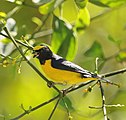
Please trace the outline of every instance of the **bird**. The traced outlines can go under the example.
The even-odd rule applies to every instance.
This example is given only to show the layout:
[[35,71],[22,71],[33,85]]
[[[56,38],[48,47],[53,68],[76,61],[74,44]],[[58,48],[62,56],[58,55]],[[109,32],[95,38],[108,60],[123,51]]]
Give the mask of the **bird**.
[[99,76],[95,73],[93,73],[85,69],[84,69],[78,65],[65,59],[62,57],[52,52],[52,51],[49,46],[45,45],[42,44],[42,45],[35,46],[33,49],[33,58],[37,58],[39,61],[43,71],[45,75],[55,83],[59,83],[67,85],[70,84],[74,85],[77,84],[85,82],[92,80],[98,80],[99,78]]

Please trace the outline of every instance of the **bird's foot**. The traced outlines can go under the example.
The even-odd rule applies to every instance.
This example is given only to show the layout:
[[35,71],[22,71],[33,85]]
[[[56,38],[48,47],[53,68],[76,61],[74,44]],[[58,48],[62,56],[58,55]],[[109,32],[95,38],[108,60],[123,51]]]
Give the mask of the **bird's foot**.
[[47,84],[48,87],[50,88],[54,86],[55,84],[55,82],[51,81],[50,80]]

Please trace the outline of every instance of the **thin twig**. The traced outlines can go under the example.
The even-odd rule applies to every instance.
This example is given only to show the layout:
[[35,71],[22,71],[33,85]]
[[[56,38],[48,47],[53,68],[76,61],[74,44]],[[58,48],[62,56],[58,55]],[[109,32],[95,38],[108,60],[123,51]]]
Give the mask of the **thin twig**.
[[[66,95],[71,92],[72,92],[84,86],[91,83],[91,82],[93,82],[93,81],[90,81],[86,83],[84,83],[74,88],[71,89],[68,89],[66,88],[66,90],[68,90],[68,91],[66,91],[66,94],[65,95],[61,97],[62,92],[58,94],[58,95],[46,102],[45,102],[31,109],[30,109],[30,111],[26,112],[27,110],[25,112],[14,118],[12,118],[11,120],[17,120],[17,119],[21,118],[27,114],[31,113],[32,112],[36,110],[51,102],[53,102],[56,99],[60,97],[61,99]],[[50,117],[52,117],[53,113],[50,114]],[[63,91],[61,90],[61,91]],[[57,102],[59,102],[57,101]],[[65,90],[65,89],[64,89]],[[54,111],[53,111],[54,112]],[[51,114],[52,114],[52,115]]]
[[100,79],[99,82],[100,88],[102,100],[102,107],[104,116],[104,120],[108,120],[106,107],[105,103],[105,99],[104,92]]
[[16,117],[9,120],[19,120],[17,119],[21,118],[27,114],[28,114],[46,105],[52,102],[58,98],[59,98],[59,95],[58,95],[49,100],[43,103],[38,105],[39,106],[35,106],[35,107],[30,109],[30,111],[28,110],[30,112],[25,112],[27,111],[26,109],[23,113]]
[[[15,40],[11,35],[7,28],[5,26],[4,30],[7,34],[9,38],[10,39],[11,39],[17,49],[20,53],[24,59],[25,60],[26,60],[29,65],[38,73],[41,78],[44,78],[42,79],[48,83],[46,84],[52,84],[51,81],[46,78],[34,65],[27,59],[22,51],[18,45]],[[60,93],[61,92],[55,85],[51,86],[58,92]]]
[[59,98],[56,103],[48,119],[49,120],[51,120],[52,117],[60,101],[62,97],[59,97]]
[[102,106],[89,106],[89,108],[94,109],[102,109]]
[[126,68],[122,69],[115,71],[103,74],[101,76],[104,78],[112,76],[119,74],[121,74],[125,72],[126,72]]
[[[28,45],[24,43],[19,40],[15,39],[16,42],[23,46],[27,47],[27,48],[32,50],[33,48],[33,47]],[[0,36],[1,35],[9,39],[10,39],[8,36],[0,32]]]
[[[11,39],[14,44],[15,45],[17,49],[20,53],[24,59],[25,60],[26,60],[29,65],[45,80],[49,85],[50,83],[50,81],[44,76],[43,75],[32,63],[28,61],[24,54],[18,45],[16,40],[13,38],[5,26],[4,30],[7,34],[9,38],[10,39]],[[105,99],[104,92],[101,84],[101,80],[100,82],[99,80],[101,92],[102,98],[102,105],[103,109],[104,117],[105,120],[108,120],[107,115],[105,114],[107,114],[106,110]],[[53,114],[54,114],[55,111],[61,98],[59,97],[61,96],[59,96],[61,92],[57,87],[53,86],[52,86],[59,94],[59,95],[55,97],[50,100],[51,101],[56,100],[54,99],[59,98],[53,110],[50,115],[49,119],[51,119]],[[72,88],[67,90],[66,92],[65,90],[65,95],[82,87],[93,82],[95,80],[90,81],[85,83],[83,83],[81,84]],[[126,72],[126,69],[122,69],[120,70],[119,70],[112,72],[101,75],[103,78],[112,76],[118,74]],[[29,111],[27,113],[26,111],[17,117],[16,118],[20,118],[27,114],[31,112],[32,111],[33,111],[45,105],[46,104],[48,104],[48,100],[47,102],[41,104],[34,108],[30,109],[30,112]],[[10,120],[16,120],[15,118],[13,119]]]
[[67,91],[64,92],[67,94],[74,91],[87,85],[95,81],[93,80],[83,83],[81,83],[81,84],[72,88]]
[[98,68],[98,62],[99,58],[97,57],[95,61],[95,72],[97,75],[99,71]]

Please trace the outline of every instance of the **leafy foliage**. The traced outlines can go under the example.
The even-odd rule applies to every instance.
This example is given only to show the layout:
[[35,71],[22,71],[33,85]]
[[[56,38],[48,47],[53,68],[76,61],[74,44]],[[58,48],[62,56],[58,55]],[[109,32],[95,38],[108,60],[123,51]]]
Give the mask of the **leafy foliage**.
[[87,8],[82,8],[84,9],[80,9],[78,14],[76,22],[75,27],[78,33],[79,32],[84,32],[85,28],[87,28],[89,26],[90,22],[90,16],[88,11]]
[[[19,52],[14,46],[12,42],[8,37],[3,28],[6,26],[18,44],[20,49],[28,60],[32,61],[32,57],[31,50],[33,46],[43,43],[47,44],[51,46],[54,52],[71,61],[75,59],[77,63],[81,66],[85,66],[90,69],[93,65],[94,68],[94,59],[98,57],[103,60],[103,63],[99,69],[102,70],[102,73],[107,72],[114,70],[119,69],[122,64],[125,65],[126,61],[126,54],[125,43],[126,45],[125,28],[126,22],[125,13],[126,9],[125,8],[126,0],[31,0],[33,1],[25,0],[5,0],[0,2],[0,69],[0,95],[1,99],[0,106],[0,118],[4,112],[6,117],[10,113],[15,113],[14,115],[20,114],[20,109],[19,111],[15,111],[20,104],[22,103],[27,106],[33,106],[52,97],[53,89],[48,89],[42,81],[42,83],[37,81],[39,79],[36,74],[27,67],[26,62]],[[70,97],[65,96],[64,100],[71,112],[78,112],[78,115],[74,115],[76,119],[80,120],[84,119],[87,120],[92,119],[94,120],[101,119],[101,115],[99,113],[93,112],[90,115],[90,111],[87,106],[90,104],[101,104],[99,94],[96,89],[94,90],[92,89],[90,94],[83,97],[83,92],[78,92],[69,96]],[[105,86],[105,90],[108,102],[108,105],[111,101],[112,104],[117,95],[119,100],[118,102],[126,104],[125,99],[120,99],[118,89],[111,87]],[[48,114],[44,111],[48,111],[55,106],[51,105],[42,111],[38,112],[34,115],[28,116],[28,119],[41,119],[39,118],[47,119]],[[63,106],[58,108],[56,115],[57,118],[63,119],[66,118],[61,107],[66,107],[62,100],[59,105]],[[122,94],[126,89],[125,80],[123,83],[125,76],[121,77],[116,76],[113,81],[119,80],[119,83],[122,84]],[[118,120],[115,116],[113,111],[110,112],[111,119]],[[125,114],[117,112],[120,118],[125,118]],[[89,65],[82,64],[88,62]],[[92,91],[95,91],[95,94],[92,94]],[[31,111],[32,108],[33,107],[28,107]],[[110,96],[110,92],[114,96]],[[61,118],[61,114],[65,116]],[[72,18],[70,20],[66,17]],[[114,21],[117,19],[118,23]],[[24,111],[28,111],[26,110],[22,107]],[[123,111],[126,111],[125,107]],[[84,117],[85,115],[90,117]],[[117,111],[122,111],[121,109]],[[13,101],[11,101],[13,97]],[[13,110],[7,109],[9,108]]]
[[103,47],[99,44],[101,43],[99,43],[96,41],[95,41],[90,48],[91,49],[88,49],[85,53],[86,56],[91,57],[98,58],[96,57],[101,58],[103,59],[104,58],[104,54],[102,48]]
[[52,48],[54,51],[55,52],[60,55],[69,60],[72,60],[74,58],[76,51],[76,39],[74,34],[73,33],[72,27],[69,23],[65,23],[64,21],[60,19],[55,16],[54,15],[53,22],[53,31],[54,29],[52,36],[52,43],[51,41]]

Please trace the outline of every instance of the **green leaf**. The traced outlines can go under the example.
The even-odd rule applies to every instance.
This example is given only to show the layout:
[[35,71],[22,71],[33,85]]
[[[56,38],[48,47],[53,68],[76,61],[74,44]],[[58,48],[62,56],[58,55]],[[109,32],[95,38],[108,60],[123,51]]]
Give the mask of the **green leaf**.
[[121,50],[117,56],[116,55],[116,60],[119,62],[126,62],[126,50],[122,50],[122,52]]
[[8,15],[4,12],[0,12],[0,19],[1,17],[4,18]]
[[[60,105],[66,109],[66,106],[68,107],[69,110],[74,110],[73,106],[72,106],[72,103],[71,100],[67,96],[64,97],[63,100],[61,100]],[[64,100],[64,101],[63,101]],[[66,104],[66,105],[65,105]]]
[[53,0],[39,7],[39,12],[42,14],[47,14],[53,11],[54,9],[54,7],[56,0]]
[[72,29],[71,30],[72,26],[71,25],[67,23],[67,24],[62,20],[55,16],[54,15],[53,22],[53,31],[52,40],[51,42],[52,48],[54,51],[56,53],[60,55],[68,60],[73,60],[74,57],[77,49],[76,48],[76,39]]
[[85,55],[89,57],[93,57],[96,58],[96,57],[100,58],[104,58],[104,54],[102,48],[102,46],[100,44],[100,42],[99,44],[96,40],[92,45],[84,54]]
[[80,9],[78,15],[75,26],[75,29],[78,31],[76,32],[80,32],[84,31],[84,29],[88,27],[90,23],[90,16],[87,8],[82,8],[84,9]]
[[32,17],[32,21],[39,26],[41,26],[42,25],[42,21],[37,17]]
[[84,8],[88,2],[88,0],[75,0],[75,2],[79,9],[80,8]]
[[112,7],[110,8],[115,7],[122,5],[126,3],[126,0],[89,0],[89,2],[90,2],[101,7]]
[[1,42],[5,44],[7,44],[13,41],[11,41],[11,40],[7,38],[3,38],[2,40],[1,38]]

